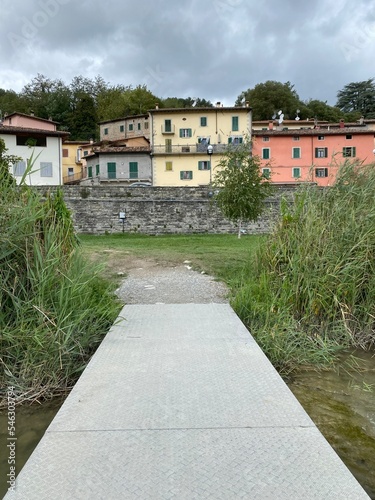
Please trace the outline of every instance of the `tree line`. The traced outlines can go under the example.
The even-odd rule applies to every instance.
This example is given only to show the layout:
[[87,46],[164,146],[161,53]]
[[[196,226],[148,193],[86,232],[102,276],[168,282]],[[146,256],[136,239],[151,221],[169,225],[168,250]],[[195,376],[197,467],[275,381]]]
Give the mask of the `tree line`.
[[[131,86],[110,84],[100,76],[93,78],[75,76],[68,85],[60,79],[53,80],[39,73],[18,93],[12,90],[0,89],[0,111],[3,116],[16,111],[44,118],[51,118],[60,124],[59,128],[70,132],[70,140],[86,140],[98,138],[98,122],[119,118],[130,115],[144,114],[158,103],[160,108],[213,107],[211,101],[203,98],[161,97],[153,94],[145,85]],[[276,116],[278,111],[282,109],[285,119],[308,118],[335,122],[340,120],[353,121],[357,120],[362,116],[366,118],[375,118],[375,84],[373,78],[366,81],[348,84],[338,92],[336,106],[330,106],[325,101],[315,100],[302,101],[291,82],[284,83],[273,81],[258,84],[242,92],[237,98],[234,105],[242,106],[247,100],[253,109],[253,120],[266,120]]]

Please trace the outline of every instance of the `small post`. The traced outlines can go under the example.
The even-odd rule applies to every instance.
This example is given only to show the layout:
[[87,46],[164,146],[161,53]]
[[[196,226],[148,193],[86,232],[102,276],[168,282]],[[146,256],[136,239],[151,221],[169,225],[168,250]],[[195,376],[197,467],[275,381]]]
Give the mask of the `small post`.
[[124,229],[126,216],[125,210],[124,212],[119,212],[119,220],[122,221],[122,233],[124,233]]

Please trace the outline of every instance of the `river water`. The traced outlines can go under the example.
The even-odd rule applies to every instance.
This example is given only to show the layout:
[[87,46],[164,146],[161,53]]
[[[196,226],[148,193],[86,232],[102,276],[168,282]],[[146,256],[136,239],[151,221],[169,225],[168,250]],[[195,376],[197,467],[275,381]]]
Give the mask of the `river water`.
[[[328,441],[372,499],[375,499],[375,355],[362,352],[354,353],[361,365],[354,370],[349,370],[345,359],[340,365],[340,369],[333,371],[303,371],[287,382],[289,387]],[[16,451],[17,465],[17,472],[21,469],[37,444],[62,404],[60,400],[50,404],[26,406],[16,410],[16,423],[17,445]],[[0,499],[7,492],[7,473],[9,469],[7,453],[0,454]],[[0,450],[7,450],[7,417],[3,412],[0,416]]]

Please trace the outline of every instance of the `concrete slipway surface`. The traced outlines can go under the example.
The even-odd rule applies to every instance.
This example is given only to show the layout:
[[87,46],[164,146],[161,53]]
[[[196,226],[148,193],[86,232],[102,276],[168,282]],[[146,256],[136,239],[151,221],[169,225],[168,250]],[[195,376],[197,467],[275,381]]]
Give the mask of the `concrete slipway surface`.
[[176,499],[327,500],[360,500],[369,498],[320,433],[228,304],[223,303],[191,304],[153,304],[125,306],[121,314],[123,319],[113,326],[17,479],[16,491],[7,493],[6,499],[32,500],[85,499]]

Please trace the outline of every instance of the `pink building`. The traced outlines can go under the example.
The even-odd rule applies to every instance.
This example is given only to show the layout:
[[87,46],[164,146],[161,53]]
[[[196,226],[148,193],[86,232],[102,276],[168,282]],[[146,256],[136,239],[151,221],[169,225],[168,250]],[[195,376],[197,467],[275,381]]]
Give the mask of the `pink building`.
[[58,123],[53,121],[33,116],[15,112],[11,114],[5,116],[2,123],[4,126],[23,127],[21,128],[36,129],[50,131],[56,131]]
[[266,130],[253,130],[253,154],[261,158],[263,172],[270,175],[273,183],[314,182],[322,186],[332,185],[335,180],[339,165],[347,159],[357,158],[366,164],[374,162],[374,131],[365,126],[347,127],[342,123],[338,126],[328,125],[323,127],[294,129],[275,129],[271,126]]

